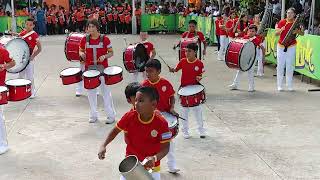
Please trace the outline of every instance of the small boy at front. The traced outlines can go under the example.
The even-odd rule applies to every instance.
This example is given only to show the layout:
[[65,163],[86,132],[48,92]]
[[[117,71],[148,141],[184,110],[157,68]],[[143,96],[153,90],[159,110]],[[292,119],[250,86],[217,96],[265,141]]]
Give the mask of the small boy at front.
[[[162,77],[160,77],[161,69],[161,64],[159,60],[157,59],[152,59],[147,62],[145,66],[147,78],[147,80],[143,81],[142,86],[154,87],[157,91],[159,95],[159,101],[157,105],[157,110],[159,110],[169,124],[169,125],[174,123],[177,119],[178,115],[174,109],[175,102],[175,98],[174,96],[175,92],[171,83],[166,79]],[[172,140],[170,144],[170,148],[169,152],[167,156],[168,160],[167,163],[169,170],[168,169],[169,172],[174,174],[180,171],[180,170],[176,168],[176,160],[174,152],[174,141]]]
[[[202,75],[204,71],[204,65],[200,59],[196,58],[196,56],[198,49],[198,45],[195,43],[191,43],[187,45],[186,56],[186,58],[182,58],[179,62],[176,68],[169,68],[169,71],[174,73],[179,71],[182,70],[181,80],[181,84],[180,87],[184,87],[190,85],[199,85],[202,78]],[[200,138],[205,138],[206,136],[205,129],[204,129],[202,113],[202,108],[201,103],[200,105],[192,107],[180,107],[182,108],[181,117],[186,119],[182,121],[182,129],[183,135],[185,139],[189,139],[190,138],[189,129],[188,116],[189,118],[189,112],[191,109],[194,113],[198,124],[198,129],[200,136]]]
[[[141,87],[136,94],[135,106],[136,110],[127,112],[118,122],[108,135],[105,141],[100,148],[98,155],[99,159],[104,159],[106,151],[106,146],[110,144],[115,137],[123,130],[126,134],[127,145],[126,150],[126,156],[133,155],[137,156],[140,162],[144,161],[146,158],[147,162],[144,165],[146,169],[152,169],[152,177],[156,180],[160,180],[160,160],[167,155],[170,145],[170,141],[172,137],[172,134],[168,128],[168,124],[164,118],[159,114],[155,112],[156,107],[159,100],[159,96],[156,89],[149,87]],[[122,175],[120,179],[124,180],[125,179]]]

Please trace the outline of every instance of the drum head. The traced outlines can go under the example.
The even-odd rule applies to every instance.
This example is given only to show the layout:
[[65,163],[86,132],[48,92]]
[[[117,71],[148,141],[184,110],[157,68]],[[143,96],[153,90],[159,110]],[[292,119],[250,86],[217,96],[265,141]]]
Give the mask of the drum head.
[[81,71],[81,69],[76,67],[70,67],[72,68],[63,69],[65,70],[61,71],[60,75],[63,76],[69,76],[77,74]]
[[204,90],[204,86],[200,85],[188,85],[190,86],[183,87],[178,91],[178,95],[185,96],[189,96],[194,95]]
[[107,67],[104,71],[104,74],[111,75],[116,75],[122,73],[122,71],[123,71],[121,67],[117,66],[109,66],[111,67]]
[[245,43],[241,51],[241,53],[239,61],[240,70],[243,71],[247,71],[252,68],[253,65],[255,61],[256,55],[256,48],[253,42],[249,41]]
[[4,86],[0,86],[0,93],[7,91],[8,91],[8,88]]
[[22,71],[26,68],[29,63],[30,57],[30,52],[28,44],[22,39],[20,38],[15,38],[8,36],[4,36],[0,38],[0,43],[3,44],[8,51],[11,59],[12,58],[15,62],[17,64],[13,67],[7,70],[7,72],[12,73],[18,73]]
[[11,79],[13,80],[9,80],[5,82],[6,85],[11,86],[22,86],[31,84],[31,81],[30,80],[22,79]]
[[100,75],[100,72],[96,70],[87,70],[89,71],[85,71],[83,74],[84,77],[93,78],[91,77],[96,77]]
[[140,44],[136,44],[134,53],[134,57],[136,69],[138,69],[142,68],[149,59],[149,55],[147,54],[147,50],[143,44],[139,43]]

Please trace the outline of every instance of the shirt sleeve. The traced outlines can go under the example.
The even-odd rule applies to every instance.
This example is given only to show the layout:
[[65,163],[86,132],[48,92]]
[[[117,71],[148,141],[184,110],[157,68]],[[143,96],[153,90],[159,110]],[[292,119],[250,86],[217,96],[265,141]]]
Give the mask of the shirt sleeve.
[[33,34],[33,38],[37,41],[35,42],[39,42],[39,36],[35,31]]
[[201,75],[205,72],[204,65],[199,59],[199,74],[197,75]]
[[126,132],[128,131],[129,123],[131,120],[130,112],[127,113],[117,122],[116,127],[120,130]]
[[9,55],[9,52],[6,50],[2,50],[0,51],[1,53],[1,58],[7,63],[11,62],[12,60]]
[[278,23],[277,28],[279,28],[280,29],[286,25],[286,20],[282,20]]
[[206,41],[203,33],[201,32],[197,32],[198,34],[198,36],[201,42],[205,42]]
[[109,49],[112,48],[111,42],[109,38],[106,36],[104,38],[104,42],[105,46]]
[[173,87],[171,83],[170,83],[168,80],[166,84],[168,84],[166,86],[168,87],[168,91],[167,92],[169,96],[169,97],[174,96],[175,92]]
[[180,36],[183,38],[185,38],[187,34],[187,32],[185,32]]
[[85,49],[86,40],[86,36],[81,39],[79,47],[80,51],[84,51]]
[[182,64],[184,60],[185,59],[181,59],[177,65],[175,69],[177,71],[181,70],[182,68]]
[[[157,128],[159,128],[158,131],[159,133],[158,134],[160,143],[163,143],[170,142],[170,141],[172,138],[172,133],[169,129],[168,124],[166,121],[166,120],[163,119],[161,122],[160,126]],[[162,118],[164,117],[160,117],[158,118]]]

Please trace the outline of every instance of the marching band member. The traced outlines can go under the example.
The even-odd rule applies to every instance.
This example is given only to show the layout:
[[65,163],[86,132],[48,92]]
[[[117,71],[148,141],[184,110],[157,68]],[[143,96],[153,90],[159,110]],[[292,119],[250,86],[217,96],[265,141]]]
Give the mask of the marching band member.
[[[97,66],[103,66],[103,68],[108,68],[108,58],[111,58],[113,55],[113,51],[111,43],[108,37],[99,33],[99,23],[97,19],[93,19],[88,21],[87,30],[89,34],[81,39],[79,50],[79,54],[81,58],[85,60],[85,69],[88,70],[89,66],[94,65],[94,61],[97,61]],[[113,106],[113,102],[111,92],[109,88],[105,83],[104,77],[102,76],[100,77],[101,83],[100,88],[103,96],[104,104],[104,109],[107,114],[107,117],[106,124],[114,123],[115,119],[115,111]],[[94,123],[98,120],[97,101],[97,88],[88,90],[88,98],[90,106],[90,111],[89,122]],[[102,41],[103,47],[89,47],[92,46],[97,46],[101,43],[99,42]],[[94,51],[95,49],[97,57],[93,57]]]
[[220,49],[218,55],[218,60],[223,61],[225,60],[226,48],[227,50],[228,42],[229,42],[227,33],[226,28],[226,22],[228,18],[227,17],[225,13],[224,15],[223,13],[222,18],[219,22],[220,31],[219,35],[220,33]]
[[[175,102],[175,98],[174,96],[175,92],[172,85],[169,81],[162,77],[160,77],[161,69],[161,65],[160,61],[156,59],[152,59],[147,62],[145,67],[146,69],[146,74],[148,79],[143,82],[142,81],[142,86],[146,86],[155,88],[157,91],[159,95],[159,100],[157,106],[157,110],[159,110],[166,120],[167,120],[168,124],[173,124],[179,115],[174,109]],[[174,153],[174,144],[173,139],[170,144],[170,148],[167,157],[168,159],[167,163],[169,170],[168,169],[169,172],[174,174],[180,171],[180,170],[176,168],[176,159]]]
[[[243,37],[243,39],[247,39],[251,41],[255,44],[256,48],[256,52],[260,51],[260,48],[263,49],[263,53],[264,52],[264,48],[262,45],[260,38],[256,36],[257,30],[258,30],[256,26],[254,25],[250,25],[248,29],[247,35]],[[248,70],[248,81],[249,85],[248,92],[253,92],[255,91],[254,86],[254,69],[252,66],[251,69]],[[239,85],[239,81],[240,76],[242,73],[242,71],[238,70],[233,82],[233,84],[229,86],[231,90],[237,90]],[[262,57],[256,57],[258,59]]]
[[217,41],[217,47],[218,45],[217,49],[218,47],[217,52],[221,51],[220,50],[220,32],[221,30],[220,25],[220,21],[223,20],[223,16],[222,18],[221,14],[218,14],[216,19],[215,20],[215,28],[216,26],[215,30]]
[[[147,56],[148,54],[149,59],[154,59],[154,58],[156,55],[156,51],[154,47],[153,43],[152,43],[147,40],[148,38],[148,33],[146,32],[142,32],[141,30],[140,34],[140,38],[141,42],[145,47],[147,51]],[[140,75],[142,79],[142,81],[146,79],[145,68],[143,67],[139,69],[138,72],[134,72],[133,75],[133,82],[142,82],[138,80]]]
[[[262,33],[261,35],[259,35],[260,40],[261,38],[262,46],[265,48],[260,48],[258,52],[257,53],[257,54],[260,58],[257,59],[258,65],[257,72],[257,76],[262,77],[264,74],[264,66],[265,56],[265,52],[262,51],[265,50],[266,43],[265,40],[265,36],[264,38]],[[261,25],[260,18],[260,14],[256,14],[253,19],[253,20],[252,24],[256,25],[258,29],[259,29]]]
[[[200,84],[204,70],[204,65],[201,60],[200,60],[196,58],[196,54],[198,50],[198,45],[194,43],[191,43],[187,45],[186,56],[186,58],[181,59],[176,67],[177,68],[169,68],[170,73],[171,72],[177,72],[181,70],[182,72],[181,79],[181,83],[180,87],[184,87],[184,86]],[[188,122],[189,112],[190,110],[194,111],[198,125],[198,130],[200,134],[200,138],[205,138],[206,136],[205,129],[203,123],[202,108],[201,104],[197,106],[193,107],[182,107],[182,113],[181,117],[185,119],[182,123],[182,129],[183,135],[185,139],[189,139],[190,138],[189,131],[189,126]]]
[[39,38],[38,34],[33,30],[35,26],[34,19],[30,18],[28,20],[27,18],[25,25],[25,29],[19,33],[19,36],[26,41],[29,47],[30,51],[30,62],[26,68],[21,72],[19,74],[19,78],[24,78],[30,80],[32,83],[32,92],[31,99],[35,97],[35,93],[34,72],[34,62],[37,55],[41,52],[42,48]]
[[248,18],[247,15],[243,14],[244,15],[241,15],[239,23],[237,28],[237,32],[236,37],[240,38],[244,37],[247,33],[248,28],[249,24]]
[[[285,19],[280,20],[276,28],[276,35],[280,36],[277,47],[277,87],[278,91],[283,91],[283,83],[284,69],[286,69],[286,83],[288,90],[289,91],[293,91],[292,81],[295,63],[296,49],[296,43],[297,43],[296,39],[292,39],[289,44],[285,45],[280,43],[285,39],[285,38],[292,26],[295,20],[296,13],[294,8],[289,8],[287,11],[287,18]],[[304,35],[304,31],[302,26],[297,29],[293,30],[292,34],[300,35]]]
[[[155,112],[157,104],[159,99],[159,96],[155,88],[150,87],[141,87],[136,94],[135,106],[136,110],[131,110],[124,115],[117,123],[116,125],[107,136],[104,142],[101,146],[97,157],[101,160],[105,159],[106,148],[122,130],[125,134],[125,141],[127,145],[126,150],[126,156],[133,155],[137,156],[140,162],[147,160],[144,166],[147,169],[152,169],[152,175],[153,179],[157,180],[161,180],[160,173],[160,160],[166,156],[169,151],[170,143],[172,136],[167,123],[163,116]],[[120,180],[126,180],[122,175]]]
[[197,38],[203,43],[204,47],[203,52],[202,52],[205,57],[206,53],[207,44],[204,34],[200,31],[196,31],[197,21],[193,20],[190,20],[189,22],[188,31],[184,32],[181,36],[181,38]]
[[228,20],[227,21],[226,25],[226,29],[228,37],[228,42],[229,42],[233,41],[235,37],[235,33],[236,33],[234,30],[238,20],[236,17],[236,12],[234,11],[230,11],[230,16]]
[[[0,86],[5,86],[6,72],[6,70],[11,68],[11,67],[15,66],[15,61],[10,58],[9,56],[9,52],[2,46],[0,46]],[[4,114],[3,115],[4,106],[2,105],[0,105],[0,155],[5,153],[9,150],[8,146],[6,132]],[[0,99],[2,98],[0,95]]]

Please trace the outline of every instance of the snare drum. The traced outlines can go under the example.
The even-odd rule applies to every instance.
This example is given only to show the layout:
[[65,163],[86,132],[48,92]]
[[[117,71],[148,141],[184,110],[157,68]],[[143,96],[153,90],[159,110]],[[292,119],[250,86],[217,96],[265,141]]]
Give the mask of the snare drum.
[[30,80],[22,79],[13,79],[5,82],[6,86],[8,87],[9,93],[8,100],[11,101],[20,101],[26,99],[30,97],[32,93],[31,90],[31,82]]
[[70,67],[72,68],[67,68],[61,71],[60,76],[60,77],[62,80],[63,85],[67,85],[77,83],[81,81],[82,81],[82,72],[80,68],[74,67]]
[[1,45],[9,52],[10,58],[14,59],[16,64],[15,65],[15,66],[7,70],[7,72],[12,73],[18,73],[22,71],[26,68],[30,61],[30,50],[28,45],[25,40],[24,40],[21,38],[10,36],[2,36],[0,39],[0,45]]
[[246,40],[240,39],[236,39],[238,40],[232,41],[230,42],[227,48],[225,59],[226,65],[230,68],[237,69],[243,71],[247,71],[251,69],[255,61],[256,55],[256,48],[253,42]]
[[200,85],[188,85],[190,86],[181,87],[183,88],[179,89],[178,94],[180,97],[180,102],[183,107],[192,107],[200,105],[200,104],[205,102],[206,97],[205,94],[205,90],[204,86]]
[[123,53],[123,61],[125,68],[129,73],[133,73],[139,71],[145,64],[149,59],[149,55],[147,54],[147,50],[143,44],[139,43],[136,43],[138,44],[128,46]]
[[117,66],[109,66],[111,67],[107,67],[104,71],[105,84],[107,85],[111,85],[121,82],[123,79],[122,73],[123,71],[121,67]]
[[197,44],[199,48],[198,49],[198,53],[195,55],[201,59],[202,52],[201,48],[201,44],[199,40],[197,39],[199,38],[183,38],[185,39],[181,39],[180,43],[179,56],[179,60],[183,59],[181,58],[186,58],[186,49],[187,45],[191,43],[195,43]]
[[94,89],[100,86],[101,83],[100,78],[100,72],[96,70],[88,70],[83,73],[84,87],[86,89]]
[[0,86],[0,105],[7,104],[8,102],[8,96],[7,98],[8,94],[8,88],[4,86]]
[[86,35],[82,33],[70,33],[65,42],[65,47],[64,52],[65,50],[65,55],[68,61],[80,61],[79,51],[79,47],[81,39]]
[[179,129],[179,123],[178,118],[167,112],[161,112],[161,113],[168,123],[169,129],[170,130],[172,134],[172,138],[176,137],[178,135]]

